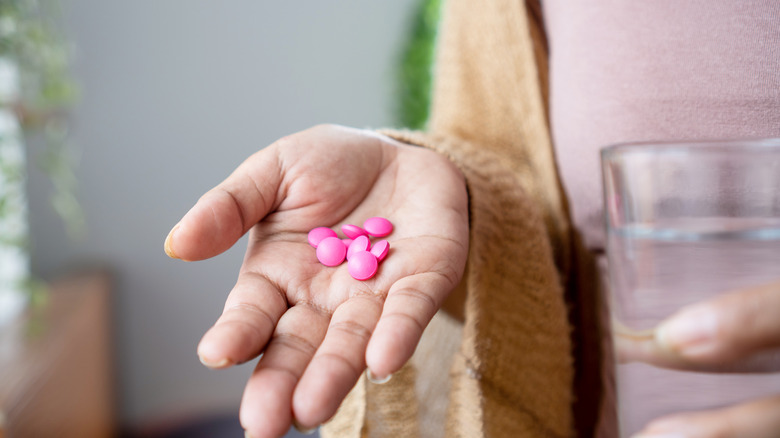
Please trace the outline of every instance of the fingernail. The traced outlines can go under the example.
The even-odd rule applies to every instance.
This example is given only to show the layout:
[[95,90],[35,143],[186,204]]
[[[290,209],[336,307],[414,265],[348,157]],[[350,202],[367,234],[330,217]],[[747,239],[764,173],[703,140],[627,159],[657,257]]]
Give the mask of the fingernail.
[[180,224],[176,224],[171,230],[168,235],[165,241],[164,246],[165,253],[171,258],[176,259],[180,259],[175,253],[172,247],[173,237],[175,232],[179,228]]
[[227,367],[233,363],[227,358],[223,358],[220,360],[213,360],[207,359],[199,355],[199,359],[201,363],[207,367],[215,369]]
[[317,427],[310,428],[306,428],[297,421],[297,420],[293,419],[293,427],[300,433],[306,435],[310,435],[314,433],[317,429]]
[[699,307],[688,311],[684,311],[661,324],[656,331],[656,341],[668,350],[685,355],[700,355],[709,352],[715,348],[717,329],[717,315],[710,307]]
[[392,378],[392,374],[390,374],[384,377],[378,377],[373,374],[370,369],[367,369],[366,372],[367,377],[369,381],[375,384],[382,384],[386,383]]

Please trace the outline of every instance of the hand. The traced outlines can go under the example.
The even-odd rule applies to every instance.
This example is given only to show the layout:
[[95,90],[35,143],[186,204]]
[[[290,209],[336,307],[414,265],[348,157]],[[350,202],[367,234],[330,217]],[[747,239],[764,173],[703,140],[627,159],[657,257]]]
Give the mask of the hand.
[[[724,295],[707,302],[696,304],[683,309],[659,325],[654,336],[639,342],[616,344],[624,359],[638,360],[669,368],[699,371],[734,372],[780,372],[780,282],[766,285]],[[772,397],[718,410],[674,415],[655,420],[642,431],[639,436],[683,436],[691,438],[729,438],[734,437],[767,438],[780,436],[780,394]]]
[[[223,182],[205,194],[172,230],[165,244],[167,254],[185,260],[203,260],[229,249],[245,232],[250,231],[248,247],[236,284],[228,296],[222,315],[199,343],[198,353],[203,363],[214,368],[224,368],[263,355],[246,386],[240,412],[241,423],[253,438],[282,436],[294,421],[302,428],[316,427],[330,418],[367,366],[374,376],[383,377],[397,371],[410,358],[428,322],[460,280],[465,265],[468,243],[467,195],[463,175],[445,157],[426,149],[405,145],[375,133],[333,126],[321,126],[282,139],[250,157]],[[325,267],[316,260],[315,251],[307,242],[307,231],[318,226],[330,226],[339,232],[341,223],[358,224],[375,215],[389,218],[396,228],[388,238],[391,250],[374,278],[361,283],[347,273],[347,266]]]

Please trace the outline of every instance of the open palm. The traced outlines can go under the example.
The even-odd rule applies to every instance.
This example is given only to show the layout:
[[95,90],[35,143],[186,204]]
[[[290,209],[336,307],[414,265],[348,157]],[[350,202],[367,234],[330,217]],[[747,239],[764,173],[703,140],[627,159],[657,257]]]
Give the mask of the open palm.
[[[248,231],[250,235],[246,255],[236,283],[227,300],[222,316],[203,338],[197,352],[206,365],[219,368],[246,361],[263,354],[245,389],[241,410],[241,423],[253,438],[281,436],[294,420],[304,427],[317,426],[331,417],[367,366],[375,376],[384,377],[398,370],[411,356],[426,325],[462,277],[468,245],[467,195],[462,175],[446,158],[426,149],[404,145],[374,133],[333,126],[320,126],[285,138],[250,157],[229,178],[204,195],[173,230],[166,241],[166,252],[184,260],[201,260],[224,252]],[[388,238],[391,250],[374,278],[361,282],[350,277],[346,265],[327,267],[319,263],[306,237],[309,229],[326,225],[338,230],[342,224],[357,224],[374,215],[389,218],[396,228]]]

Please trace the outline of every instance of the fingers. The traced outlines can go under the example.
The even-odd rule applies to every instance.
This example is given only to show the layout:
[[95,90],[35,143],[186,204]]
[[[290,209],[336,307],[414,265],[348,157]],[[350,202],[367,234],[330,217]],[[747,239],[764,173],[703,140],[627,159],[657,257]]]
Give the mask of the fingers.
[[365,369],[365,350],[374,327],[381,314],[382,297],[366,294],[353,297],[338,307],[331,319],[326,336],[300,381],[293,398],[293,410],[297,421],[304,427],[314,427],[323,423],[334,415],[341,402],[355,384]]
[[674,355],[695,363],[710,364],[735,361],[765,349],[780,347],[780,320],[777,316],[780,312],[780,282],[778,282],[721,296],[710,301],[685,308],[660,325],[656,332],[655,338],[661,348]]
[[247,361],[257,356],[266,345],[278,321],[287,308],[287,303],[281,291],[266,278],[258,274],[246,271],[241,273],[237,282],[229,296],[222,314],[216,323],[204,336],[198,346],[198,355],[203,364],[212,368],[222,368]]
[[365,369],[367,361],[373,376],[386,377],[399,370],[411,357],[426,327],[440,306],[441,301],[453,287],[453,279],[436,272],[428,272],[403,278],[392,286],[383,305],[379,297],[372,295],[358,295],[341,304],[332,317],[327,336],[318,350],[295,391],[293,404],[296,420],[305,427],[313,427],[323,423],[334,415],[340,403],[355,384]]
[[775,438],[780,437],[780,396],[727,408],[695,413],[675,415],[655,420],[631,438],[672,437],[701,438]]
[[274,208],[281,182],[282,174],[278,159],[277,149],[273,145],[254,154],[243,163],[224,181],[201,197],[196,204],[171,231],[165,241],[165,251],[170,257],[186,260],[200,260],[218,255],[228,249],[248,230]]
[[442,301],[455,286],[453,278],[437,272],[428,272],[402,278],[392,286],[385,302],[382,314],[369,343],[366,353],[366,361],[371,374],[380,379],[386,377],[397,371],[411,358],[424,330],[440,306]]
[[254,438],[269,438],[282,436],[289,428],[293,420],[291,407],[293,391],[301,376],[314,355],[326,332],[330,315],[308,304],[292,306],[280,319],[273,337],[245,388],[240,410],[240,421],[245,430]]

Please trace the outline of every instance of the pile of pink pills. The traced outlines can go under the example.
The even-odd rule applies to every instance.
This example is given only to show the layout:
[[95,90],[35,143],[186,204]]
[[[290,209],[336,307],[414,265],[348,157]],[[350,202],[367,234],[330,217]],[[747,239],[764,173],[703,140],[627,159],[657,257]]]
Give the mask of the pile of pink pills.
[[385,218],[379,217],[372,217],[365,221],[362,228],[358,226],[350,224],[343,225],[341,228],[346,238],[339,238],[336,232],[327,227],[318,227],[311,230],[308,234],[308,243],[315,248],[317,258],[323,265],[332,267],[340,265],[346,259],[348,263],[348,271],[353,278],[363,281],[372,278],[377,272],[379,263],[385,259],[389,250],[389,244],[387,240],[380,240],[372,244],[370,237],[382,238],[387,236],[394,230],[391,222]]

